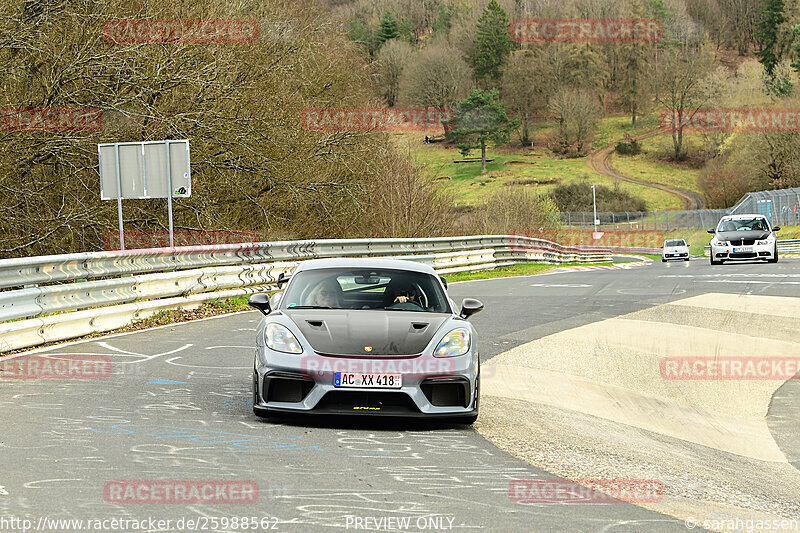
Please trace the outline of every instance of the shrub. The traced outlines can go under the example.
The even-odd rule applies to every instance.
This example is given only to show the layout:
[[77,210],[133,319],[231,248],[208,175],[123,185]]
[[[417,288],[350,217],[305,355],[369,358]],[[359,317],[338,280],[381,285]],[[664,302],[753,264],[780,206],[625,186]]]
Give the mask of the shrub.
[[560,227],[560,215],[556,206],[550,198],[523,187],[504,187],[489,197],[485,204],[476,209],[472,218],[472,233],[485,234],[505,234],[516,233],[543,228],[549,229]]
[[621,141],[616,144],[615,150],[618,154],[623,155],[637,155],[641,153],[641,147],[635,139],[629,142]]
[[[593,210],[593,197],[591,184],[586,181],[559,185],[550,194],[557,208],[562,211],[581,211],[588,212]],[[633,196],[619,188],[619,184],[615,183],[614,187],[610,188],[600,185],[596,185],[597,211],[647,211],[646,203],[643,199]]]

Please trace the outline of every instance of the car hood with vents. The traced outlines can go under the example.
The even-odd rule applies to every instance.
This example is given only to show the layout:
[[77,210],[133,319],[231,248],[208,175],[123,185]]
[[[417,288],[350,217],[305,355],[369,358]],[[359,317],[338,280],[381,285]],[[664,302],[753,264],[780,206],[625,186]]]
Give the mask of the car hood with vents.
[[453,317],[449,314],[409,311],[375,310],[318,310],[284,310],[284,314],[292,320],[301,334],[317,353],[325,355],[338,355],[360,357],[406,357],[420,354],[431,341],[444,322]]

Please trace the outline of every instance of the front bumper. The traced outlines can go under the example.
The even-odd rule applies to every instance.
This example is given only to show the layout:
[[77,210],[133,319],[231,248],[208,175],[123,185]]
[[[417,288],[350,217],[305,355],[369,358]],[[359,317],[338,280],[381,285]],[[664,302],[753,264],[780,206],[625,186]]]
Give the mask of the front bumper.
[[674,253],[663,253],[661,258],[667,261],[674,260],[685,260],[689,258],[689,252],[676,252]]
[[736,245],[710,245],[710,251],[712,259],[716,261],[722,260],[727,261],[737,261],[766,260],[774,258],[775,250],[775,243],[770,244]]
[[[253,411],[260,416],[275,413],[304,413],[417,417],[467,417],[477,415],[477,397],[478,355],[470,352],[462,356],[438,359],[429,354],[407,358],[330,357],[316,354],[301,356],[275,352],[259,345],[253,377]],[[402,387],[390,389],[362,387],[338,387],[333,385],[335,372],[402,374]]]

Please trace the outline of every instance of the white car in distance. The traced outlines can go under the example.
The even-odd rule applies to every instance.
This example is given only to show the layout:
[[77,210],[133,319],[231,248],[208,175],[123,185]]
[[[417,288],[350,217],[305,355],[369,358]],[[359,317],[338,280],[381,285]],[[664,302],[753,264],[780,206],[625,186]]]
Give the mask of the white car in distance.
[[673,260],[678,260],[689,261],[690,259],[689,247],[687,242],[683,239],[666,239],[662,248],[662,262],[665,262]]

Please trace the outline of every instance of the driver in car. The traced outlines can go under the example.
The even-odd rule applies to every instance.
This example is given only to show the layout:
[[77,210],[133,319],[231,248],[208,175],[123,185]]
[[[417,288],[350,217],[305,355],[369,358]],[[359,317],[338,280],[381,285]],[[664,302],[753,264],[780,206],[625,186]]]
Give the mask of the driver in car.
[[395,291],[395,296],[394,303],[408,303],[406,302],[416,303],[416,292],[414,288],[410,287],[405,287]]
[[392,302],[388,307],[397,309],[418,310],[423,309],[424,307],[419,298],[418,292],[413,285],[401,285],[390,293],[393,298]]

